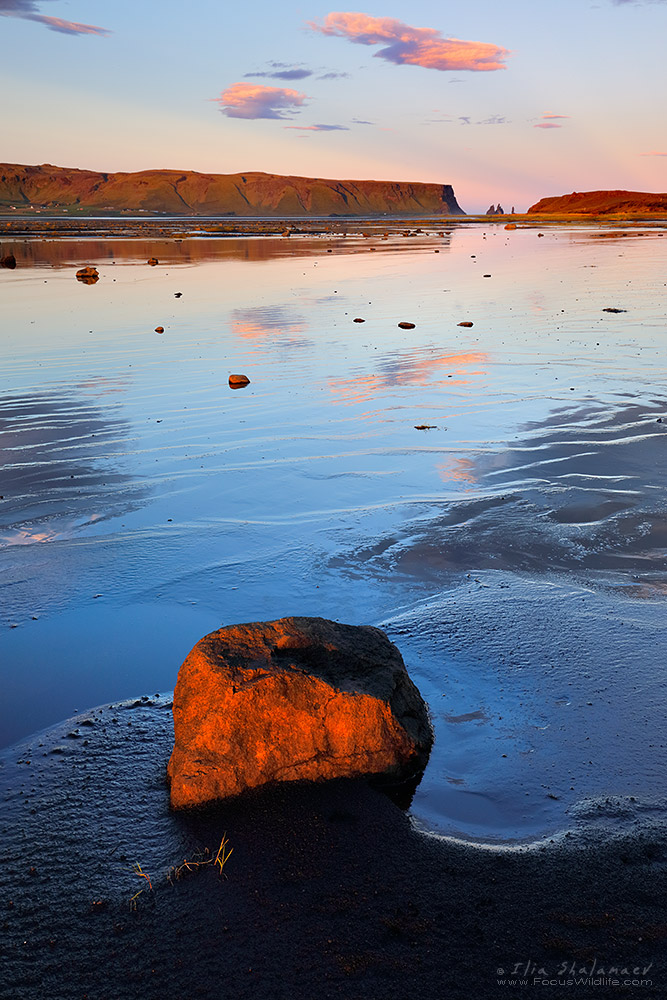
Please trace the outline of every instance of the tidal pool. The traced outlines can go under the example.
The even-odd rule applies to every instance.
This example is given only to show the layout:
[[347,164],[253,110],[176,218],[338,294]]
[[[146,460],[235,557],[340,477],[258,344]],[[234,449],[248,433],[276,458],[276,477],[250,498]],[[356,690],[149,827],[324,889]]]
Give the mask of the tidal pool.
[[[303,614],[382,626],[396,643],[432,711],[437,742],[411,811],[427,829],[491,842],[534,839],[586,822],[633,823],[664,810],[667,766],[667,696],[665,602],[667,595],[667,241],[663,227],[587,227],[504,230],[501,224],[446,223],[422,232],[247,238],[134,239],[31,239],[12,243],[19,267],[1,271],[0,516],[0,732],[5,746],[95,704],[173,688],[180,663],[196,640],[218,625]],[[87,264],[99,268],[96,285],[78,283],[74,271]],[[227,381],[233,372],[248,375],[249,386],[233,391]]]

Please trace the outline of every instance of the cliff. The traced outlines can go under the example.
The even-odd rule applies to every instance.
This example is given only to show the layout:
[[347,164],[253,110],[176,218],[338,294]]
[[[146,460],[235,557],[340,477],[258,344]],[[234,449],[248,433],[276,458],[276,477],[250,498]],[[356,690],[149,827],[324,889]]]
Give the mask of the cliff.
[[0,208],[37,208],[50,211],[69,209],[107,213],[142,211],[166,213],[172,215],[216,215],[256,217],[353,215],[463,215],[451,185],[409,182],[332,180],[251,172],[240,174],[207,174],[188,171],[152,170],[130,173],[101,173],[46,164],[35,166],[0,164]]
[[667,215],[667,194],[624,191],[625,190],[603,190],[587,192],[576,192],[566,195],[544,198],[528,209],[528,214],[589,214],[593,215],[616,214],[630,214],[641,215],[656,214]]

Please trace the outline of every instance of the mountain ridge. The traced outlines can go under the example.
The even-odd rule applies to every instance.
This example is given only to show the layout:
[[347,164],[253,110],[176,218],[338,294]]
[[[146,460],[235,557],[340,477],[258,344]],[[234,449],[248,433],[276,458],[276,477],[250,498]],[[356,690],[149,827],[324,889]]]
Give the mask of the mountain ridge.
[[219,174],[161,169],[132,172],[102,172],[55,166],[50,164],[32,165],[1,163],[0,168],[0,208],[78,209],[105,212],[145,211],[179,215],[278,217],[390,215],[466,215],[458,204],[452,185],[421,182],[344,180],[281,175],[253,171],[231,174]]

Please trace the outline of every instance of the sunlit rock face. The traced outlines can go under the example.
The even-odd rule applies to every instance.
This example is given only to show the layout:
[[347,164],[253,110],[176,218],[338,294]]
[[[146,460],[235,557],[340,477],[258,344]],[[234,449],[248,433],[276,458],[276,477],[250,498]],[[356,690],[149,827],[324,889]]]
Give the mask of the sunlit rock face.
[[80,209],[106,212],[135,211],[161,212],[176,215],[223,215],[243,217],[393,215],[463,215],[451,185],[403,181],[337,180],[248,172],[241,174],[207,174],[188,171],[153,170],[131,173],[103,173],[49,165],[29,166],[17,164],[0,164],[0,206]]
[[274,621],[224,627],[199,640],[180,668],[174,699],[175,744],[168,767],[172,806],[179,808],[213,802],[268,783],[301,780],[318,781],[335,778],[375,775],[395,785],[417,781],[425,766],[433,739],[426,706],[408,675],[399,651],[378,628],[349,626],[318,618],[286,618]]
[[564,195],[544,198],[529,208],[527,213],[538,214],[612,214],[635,213],[641,215],[655,213],[665,214],[667,210],[667,193],[651,193],[620,190],[601,190],[585,192],[574,192]]

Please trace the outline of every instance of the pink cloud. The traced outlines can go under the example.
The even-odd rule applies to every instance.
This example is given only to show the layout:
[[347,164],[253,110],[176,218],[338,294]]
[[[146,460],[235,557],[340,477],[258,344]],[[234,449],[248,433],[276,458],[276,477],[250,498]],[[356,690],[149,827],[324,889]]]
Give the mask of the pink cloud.
[[277,119],[285,117],[285,113],[302,106],[307,95],[291,89],[270,87],[260,85],[240,82],[234,84],[221,93],[220,97],[213,99],[218,103],[223,114],[229,117],[247,119]]
[[286,129],[304,131],[350,131],[347,126],[338,125],[314,124],[315,125],[303,126],[282,126]]
[[69,21],[58,17],[48,16],[39,13],[39,4],[45,0],[0,0],[0,16],[15,17],[42,23],[52,30],[67,34],[107,36],[111,34],[110,30],[97,26]]
[[663,157],[667,157],[667,152],[655,151],[650,151],[648,152],[638,154],[641,156],[650,157],[648,156]]
[[570,118],[566,115],[550,113],[546,113],[541,116],[541,120],[533,126],[536,128],[547,129],[562,128],[562,124],[557,124],[553,121],[560,119],[562,120]]
[[414,27],[392,18],[376,17],[356,12],[332,12],[327,15],[323,24],[309,22],[310,28],[323,34],[343,37],[355,43],[366,45],[384,45],[375,55],[394,63],[417,65],[430,69],[448,70],[492,71],[506,68],[503,61],[510,53],[504,48],[488,43],[445,38],[437,29]]
[[52,30],[68,34],[108,36],[112,33],[107,29],[101,27],[75,22],[68,21],[57,17],[41,15],[37,15],[30,18],[44,24]]

